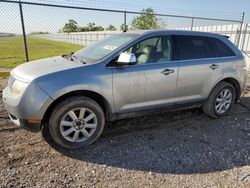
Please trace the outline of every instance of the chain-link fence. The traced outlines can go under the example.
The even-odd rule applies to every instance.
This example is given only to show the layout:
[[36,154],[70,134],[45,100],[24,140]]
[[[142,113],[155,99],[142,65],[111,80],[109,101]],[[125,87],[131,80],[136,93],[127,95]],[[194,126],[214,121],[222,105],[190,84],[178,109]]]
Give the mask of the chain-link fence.
[[[40,1],[36,2],[30,1],[0,0],[0,86],[0,91],[3,86],[3,78],[8,76],[8,72],[13,68],[22,63],[38,59],[70,53],[76,51],[84,46],[111,35],[128,30],[134,29],[134,21],[137,17],[146,14],[142,12],[108,9],[103,9],[70,5],[64,5],[56,3],[45,3]],[[157,21],[157,28],[167,29],[174,28],[183,28],[191,30],[198,30],[197,27],[201,25],[218,25],[233,24],[237,25],[237,30],[234,37],[234,43],[240,47],[239,40],[249,40],[249,36],[244,33],[243,16],[237,20],[232,19],[205,18],[201,17],[161,14],[154,13],[152,14]]]

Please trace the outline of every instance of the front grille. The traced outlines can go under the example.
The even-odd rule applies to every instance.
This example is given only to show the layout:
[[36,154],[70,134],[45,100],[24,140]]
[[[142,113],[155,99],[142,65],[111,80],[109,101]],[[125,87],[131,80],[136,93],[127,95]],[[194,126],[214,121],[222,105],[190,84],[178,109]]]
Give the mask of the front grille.
[[12,76],[11,75],[8,81],[8,85],[11,87],[13,87],[13,85],[16,79]]

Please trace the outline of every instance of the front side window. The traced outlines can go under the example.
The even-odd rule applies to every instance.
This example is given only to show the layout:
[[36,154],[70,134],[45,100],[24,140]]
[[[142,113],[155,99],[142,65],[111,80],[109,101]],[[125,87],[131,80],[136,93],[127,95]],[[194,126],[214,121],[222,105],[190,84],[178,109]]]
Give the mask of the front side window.
[[74,57],[75,56],[89,63],[94,62],[95,62],[102,59],[113,52],[115,50],[119,48],[123,45],[127,43],[136,37],[137,37],[137,35],[121,34],[119,35],[115,35],[104,39],[86,47],[74,53]]
[[208,42],[207,37],[195,36],[184,35],[182,36],[174,36],[174,40],[178,47],[177,46],[178,53],[175,54],[174,60],[184,60],[199,59],[216,57],[211,47]]
[[126,51],[127,53],[131,53],[135,54],[137,62],[137,64],[155,63],[164,62],[170,61],[172,57],[171,57],[172,52],[171,37],[169,36],[160,36],[158,37],[154,37],[146,39],[132,46],[127,50]]

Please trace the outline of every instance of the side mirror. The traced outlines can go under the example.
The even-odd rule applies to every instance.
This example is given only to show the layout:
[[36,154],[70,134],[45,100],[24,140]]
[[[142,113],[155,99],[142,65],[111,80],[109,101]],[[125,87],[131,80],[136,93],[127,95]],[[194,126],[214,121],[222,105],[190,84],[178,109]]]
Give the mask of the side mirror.
[[132,65],[136,64],[136,58],[135,54],[131,53],[121,53],[119,56],[119,57],[117,61],[118,64],[121,65]]

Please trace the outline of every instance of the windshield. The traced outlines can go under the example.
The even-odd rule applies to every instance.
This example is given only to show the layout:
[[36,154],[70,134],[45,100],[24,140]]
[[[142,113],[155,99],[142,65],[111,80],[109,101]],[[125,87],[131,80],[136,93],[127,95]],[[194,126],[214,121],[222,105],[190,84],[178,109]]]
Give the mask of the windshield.
[[85,47],[78,51],[73,54],[75,57],[79,58],[88,63],[95,62],[102,59],[113,52],[113,51],[132,40],[132,39],[136,37],[136,35],[127,35],[119,34],[121,35],[116,35],[109,37],[90,45]]

